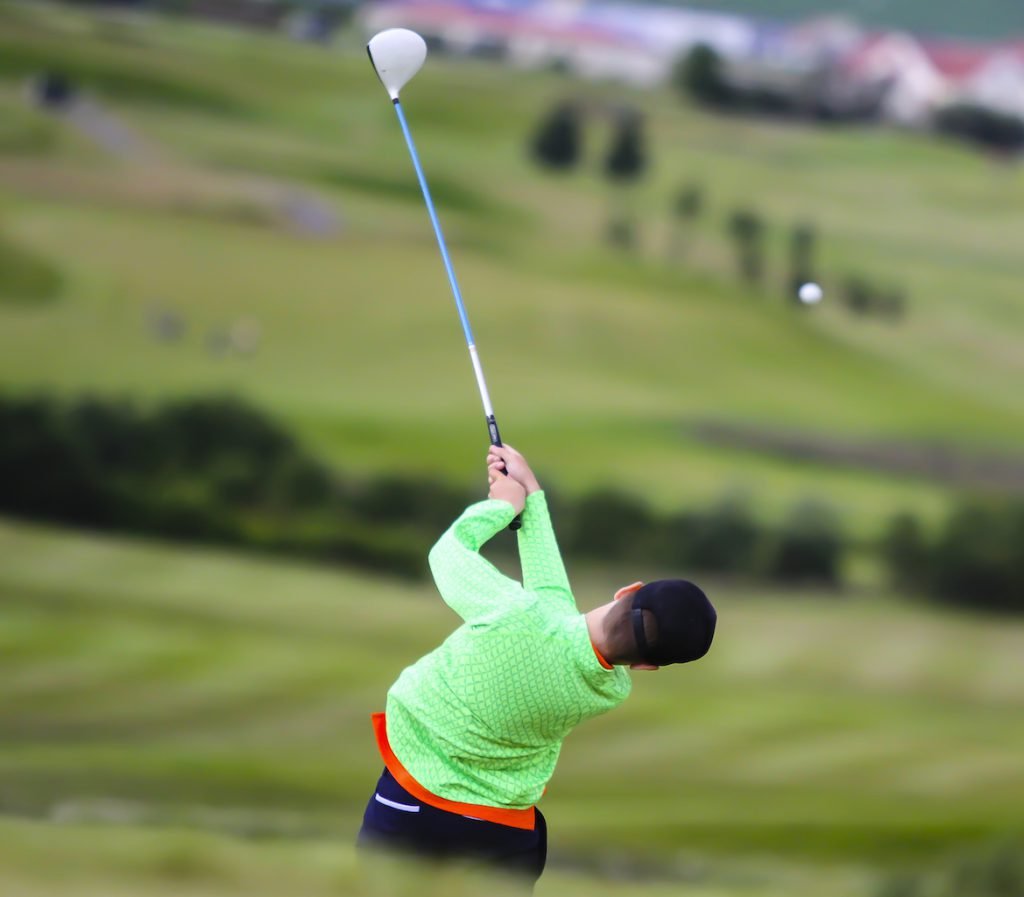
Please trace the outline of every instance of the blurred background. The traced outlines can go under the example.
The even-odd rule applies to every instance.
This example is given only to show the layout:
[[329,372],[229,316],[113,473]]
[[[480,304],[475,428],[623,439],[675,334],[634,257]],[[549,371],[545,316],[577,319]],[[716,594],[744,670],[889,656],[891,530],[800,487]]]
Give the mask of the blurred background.
[[[396,675],[456,625],[427,578],[425,552],[464,504],[483,495],[487,431],[441,262],[395,116],[363,50],[367,37],[388,26],[418,29],[433,52],[402,96],[458,271],[503,434],[531,458],[550,494],[580,608],[602,604],[622,582],[683,574],[703,583],[720,611],[716,648],[699,665],[638,678],[629,702],[571,735],[542,807],[551,822],[551,862],[537,893],[789,897],[1020,897],[1024,892],[1024,224],[1024,8],[1010,0],[788,1],[648,5],[617,0],[172,0],[65,4],[3,0],[0,20],[0,893],[24,895],[367,894],[350,846],[380,765],[368,722]],[[514,573],[514,537],[504,533],[489,556]],[[479,892],[451,879],[437,893]]]

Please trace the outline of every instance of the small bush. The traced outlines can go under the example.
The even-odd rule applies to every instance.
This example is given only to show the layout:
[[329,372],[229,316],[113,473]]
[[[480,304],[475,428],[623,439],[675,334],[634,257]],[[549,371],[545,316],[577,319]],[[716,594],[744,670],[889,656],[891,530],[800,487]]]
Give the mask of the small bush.
[[733,210],[728,223],[728,232],[736,244],[738,272],[741,278],[752,284],[761,281],[764,267],[763,248],[765,228],[763,219],[755,210],[744,208]]
[[1024,149],[1024,119],[982,106],[963,103],[952,105],[940,110],[935,116],[934,125],[938,132],[968,141],[986,149],[1004,153],[1018,153]]
[[736,93],[725,79],[721,59],[714,49],[704,44],[699,44],[677,63],[673,76],[673,81],[677,88],[694,99],[697,103],[712,107],[728,107],[736,103]]
[[647,168],[647,158],[642,129],[642,119],[638,113],[632,111],[618,117],[610,146],[604,162],[604,172],[606,177],[613,182],[623,183],[638,179]]
[[540,126],[531,143],[531,153],[540,164],[552,170],[563,171],[573,168],[579,161],[582,150],[582,118],[578,106],[571,102],[562,102],[552,109]]
[[889,573],[891,581],[896,587],[906,589],[918,589],[926,580],[929,561],[929,548],[922,526],[916,517],[908,513],[901,513],[892,518],[883,534],[879,547],[881,557]]
[[839,583],[843,539],[838,519],[831,508],[816,501],[806,501],[794,506],[780,530],[771,541],[765,565],[765,572],[770,578],[788,582],[817,582],[833,585]]
[[1005,502],[974,500],[962,504],[953,511],[933,547],[927,584],[931,593],[941,601],[964,606],[995,610],[1024,611],[1024,502]]
[[728,497],[702,512],[679,515],[669,521],[668,527],[677,541],[689,567],[701,571],[749,575],[754,573],[762,535],[746,502],[734,497]]
[[[179,401],[148,412],[128,403],[87,399],[69,403],[42,398],[0,398],[0,466],[6,487],[0,491],[0,511],[78,525],[136,531],[172,538],[250,546],[339,560],[407,576],[424,574],[428,536],[418,530],[401,535],[370,520],[359,519],[345,500],[346,488],[272,420],[232,398]],[[454,517],[454,497],[446,503],[420,494],[420,501]],[[431,518],[426,523],[440,531],[441,525]]]
[[892,521],[881,544],[882,556],[894,583],[943,603],[965,608],[1015,612],[1024,612],[1024,501],[976,499],[965,501],[954,508],[935,537],[926,537],[917,521],[909,515],[900,515]]
[[1024,892],[1024,846],[1019,839],[1008,838],[965,852],[935,869],[917,875],[903,874],[884,882],[878,891],[878,897],[1020,897]]
[[908,302],[906,291],[898,287],[886,288],[860,275],[853,275],[846,278],[842,284],[840,294],[843,303],[850,312],[859,316],[873,315],[894,322],[902,320],[906,313]]
[[646,505],[631,496],[613,491],[602,491],[586,496],[578,501],[570,512],[566,536],[563,541],[567,552],[576,556],[604,560],[647,557],[658,527],[657,521]]

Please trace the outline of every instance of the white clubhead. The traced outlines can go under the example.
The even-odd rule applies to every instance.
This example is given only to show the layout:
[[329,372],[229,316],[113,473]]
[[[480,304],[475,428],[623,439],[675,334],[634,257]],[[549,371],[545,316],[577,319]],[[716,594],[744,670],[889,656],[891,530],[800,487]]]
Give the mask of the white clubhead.
[[397,100],[401,89],[411,80],[423,65],[427,52],[426,42],[418,33],[407,29],[393,28],[377,33],[368,43],[367,52],[377,74],[392,100]]

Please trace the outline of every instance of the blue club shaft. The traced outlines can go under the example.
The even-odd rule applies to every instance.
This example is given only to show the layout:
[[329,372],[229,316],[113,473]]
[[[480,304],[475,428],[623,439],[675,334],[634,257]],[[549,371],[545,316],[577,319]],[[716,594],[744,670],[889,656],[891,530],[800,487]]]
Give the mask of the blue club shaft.
[[[393,103],[421,189],[441,254],[464,333],[482,401],[487,423],[491,445],[501,446],[502,442],[488,392],[472,331],[441,227],[415,145],[399,99],[395,96]],[[518,530],[521,526],[521,517],[517,516],[510,525],[509,529]]]
[[441,254],[466,340],[467,346],[474,347],[475,341],[454,270],[428,185],[419,159],[417,151],[400,102],[396,98],[393,103],[421,189]]

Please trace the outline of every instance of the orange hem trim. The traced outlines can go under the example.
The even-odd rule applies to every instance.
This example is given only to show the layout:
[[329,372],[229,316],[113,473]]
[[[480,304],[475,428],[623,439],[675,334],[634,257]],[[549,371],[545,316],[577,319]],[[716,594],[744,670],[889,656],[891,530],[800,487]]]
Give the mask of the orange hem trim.
[[598,649],[597,646],[591,643],[594,652],[598,660],[603,668],[610,670],[614,669],[614,666],[608,662]]
[[534,806],[524,809],[504,808],[451,801],[434,794],[419,784],[405,768],[392,751],[387,737],[385,715],[382,711],[371,715],[379,751],[388,770],[405,790],[427,805],[446,811],[524,830],[534,830],[536,825]]

